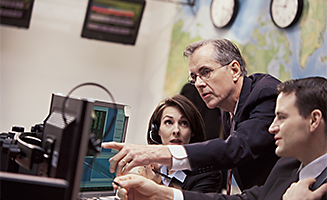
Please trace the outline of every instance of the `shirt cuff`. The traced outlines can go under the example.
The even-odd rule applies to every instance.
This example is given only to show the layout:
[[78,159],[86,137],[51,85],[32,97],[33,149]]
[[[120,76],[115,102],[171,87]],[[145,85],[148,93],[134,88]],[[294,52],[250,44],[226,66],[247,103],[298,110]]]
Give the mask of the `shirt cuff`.
[[183,200],[184,199],[182,191],[178,189],[172,188],[173,190],[173,196],[174,194],[173,200]]
[[191,170],[191,168],[186,150],[185,149],[182,145],[167,145],[171,154],[172,154],[172,165],[171,170]]

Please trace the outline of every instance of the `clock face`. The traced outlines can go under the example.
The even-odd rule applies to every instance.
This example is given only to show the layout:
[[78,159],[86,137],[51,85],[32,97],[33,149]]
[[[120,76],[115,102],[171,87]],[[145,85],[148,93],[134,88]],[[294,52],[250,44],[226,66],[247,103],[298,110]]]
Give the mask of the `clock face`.
[[274,23],[280,28],[286,28],[294,24],[299,18],[302,12],[303,0],[272,0],[271,3],[270,7],[270,11],[271,17]]
[[211,6],[210,9],[211,20],[215,27],[220,28],[226,27],[228,25],[232,22],[235,17],[237,8],[237,1],[235,0],[212,0]]

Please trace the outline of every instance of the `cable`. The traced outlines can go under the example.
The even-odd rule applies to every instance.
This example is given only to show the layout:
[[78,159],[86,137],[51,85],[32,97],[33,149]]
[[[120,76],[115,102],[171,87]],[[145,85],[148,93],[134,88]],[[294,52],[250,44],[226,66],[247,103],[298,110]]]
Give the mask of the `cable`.
[[152,129],[149,134],[150,140],[156,144],[162,144],[153,139],[152,134],[153,134]]
[[[101,151],[101,147],[99,151],[97,150],[96,149],[97,144],[102,143],[104,137],[105,139],[108,134],[109,134],[110,130],[111,129],[116,118],[117,112],[117,105],[113,96],[109,90],[103,86],[97,83],[90,82],[86,82],[76,86],[67,94],[63,102],[62,111],[62,115],[65,125],[67,125],[67,120],[65,116],[65,109],[67,101],[72,93],[73,92],[77,89],[84,86],[94,86],[99,87],[107,92],[107,93],[110,97],[113,103],[114,107],[114,112],[115,112],[109,126],[106,131],[104,135],[102,134],[101,133],[100,142],[92,140],[92,138],[89,138],[89,146],[93,146],[96,152],[97,152],[93,157],[93,158],[90,163],[87,164],[88,169],[89,168],[91,167],[92,169],[92,166],[96,158],[100,152]],[[92,142],[92,145],[90,145],[90,142]]]
[[77,89],[84,86],[95,86],[99,87],[107,92],[107,93],[110,97],[113,103],[114,107],[114,112],[115,110],[114,116],[111,121],[110,125],[106,131],[103,137],[102,133],[101,136],[101,141],[106,137],[110,130],[112,126],[114,121],[115,121],[117,112],[117,105],[113,96],[109,90],[103,86],[97,83],[89,82],[85,82],[87,83],[83,83],[79,85],[78,85],[71,90],[66,96],[63,102],[62,111],[62,115],[65,125],[67,125],[67,120],[65,116],[65,109],[67,101],[69,97],[72,93],[73,92]]

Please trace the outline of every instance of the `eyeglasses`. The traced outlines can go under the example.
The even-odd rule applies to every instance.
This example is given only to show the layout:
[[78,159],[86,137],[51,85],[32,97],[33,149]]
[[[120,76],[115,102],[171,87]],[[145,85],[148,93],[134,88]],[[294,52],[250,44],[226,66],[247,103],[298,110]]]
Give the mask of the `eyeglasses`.
[[215,69],[211,69],[207,68],[200,70],[200,72],[196,74],[190,74],[188,78],[188,82],[193,85],[196,83],[197,77],[201,78],[203,81],[207,81],[210,77],[213,71],[217,69],[223,68],[224,67],[228,65],[226,65]]

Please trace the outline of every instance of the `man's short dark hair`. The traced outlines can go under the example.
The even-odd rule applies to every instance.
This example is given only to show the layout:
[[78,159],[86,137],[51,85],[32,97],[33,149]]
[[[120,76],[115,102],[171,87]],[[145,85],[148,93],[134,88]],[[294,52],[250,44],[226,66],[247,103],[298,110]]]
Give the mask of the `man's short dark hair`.
[[323,118],[326,123],[327,101],[327,79],[323,77],[309,77],[307,78],[297,79],[285,81],[286,82],[281,83],[277,86],[278,94],[282,93],[286,93],[288,94],[294,92],[296,97],[295,105],[298,109],[301,116],[305,118],[309,116],[313,110],[318,109],[322,112]]

